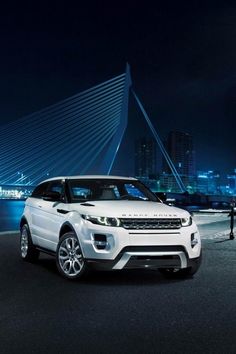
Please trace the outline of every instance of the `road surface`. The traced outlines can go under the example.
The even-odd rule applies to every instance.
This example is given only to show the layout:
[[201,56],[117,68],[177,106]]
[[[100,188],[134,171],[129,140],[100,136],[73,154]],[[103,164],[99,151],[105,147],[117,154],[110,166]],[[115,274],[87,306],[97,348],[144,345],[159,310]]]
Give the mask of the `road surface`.
[[29,353],[110,353],[182,353],[236,353],[236,241],[228,241],[225,237],[203,239],[203,263],[195,277],[182,280],[167,280],[157,271],[144,270],[134,271],[99,272],[91,274],[85,281],[71,282],[60,277],[57,272],[54,259],[45,255],[41,256],[38,262],[34,264],[24,262],[20,259],[18,250],[19,238],[18,234],[2,235],[0,237],[0,349],[2,354]]
[[209,214],[205,213],[207,214],[194,214],[193,218],[197,224],[202,238],[205,239],[211,239],[220,240],[225,239],[229,237],[230,229],[230,218],[229,218],[227,213],[221,213]]

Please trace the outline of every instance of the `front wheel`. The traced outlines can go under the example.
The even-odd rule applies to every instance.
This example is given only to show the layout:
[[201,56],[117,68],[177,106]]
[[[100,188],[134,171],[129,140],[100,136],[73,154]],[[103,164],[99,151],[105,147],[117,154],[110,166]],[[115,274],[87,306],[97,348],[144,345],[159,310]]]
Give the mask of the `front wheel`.
[[68,232],[61,237],[59,241],[56,253],[56,262],[58,270],[62,276],[68,279],[78,279],[85,275],[88,271],[88,267],[86,261],[83,256],[81,248],[77,237],[74,232]]

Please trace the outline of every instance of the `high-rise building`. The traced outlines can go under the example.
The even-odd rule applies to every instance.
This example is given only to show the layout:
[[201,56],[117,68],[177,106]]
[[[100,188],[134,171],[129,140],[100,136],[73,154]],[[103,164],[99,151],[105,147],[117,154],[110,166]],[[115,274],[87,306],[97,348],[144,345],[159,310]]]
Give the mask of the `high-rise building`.
[[[195,153],[193,145],[193,140],[191,135],[187,133],[179,131],[171,131],[169,134],[168,139],[165,145],[169,155],[177,171],[180,176],[194,176],[196,172],[195,169]],[[163,166],[163,172],[167,173],[171,173],[170,169],[165,160]]]
[[[195,153],[193,145],[193,140],[191,135],[185,132],[177,131],[171,131],[169,134],[167,139],[164,143],[165,148],[171,160],[185,187],[188,192],[192,193],[196,191],[195,161]],[[172,192],[179,192],[180,188],[173,173],[170,168],[164,157],[163,158],[162,173],[160,177],[160,184],[162,189]]]
[[230,174],[227,175],[227,179],[229,188],[231,192],[231,193],[235,195],[236,193],[236,169],[234,169],[234,172]]
[[139,177],[152,179],[156,178],[157,172],[156,150],[156,143],[154,139],[147,137],[143,137],[138,139],[135,141],[135,176]]

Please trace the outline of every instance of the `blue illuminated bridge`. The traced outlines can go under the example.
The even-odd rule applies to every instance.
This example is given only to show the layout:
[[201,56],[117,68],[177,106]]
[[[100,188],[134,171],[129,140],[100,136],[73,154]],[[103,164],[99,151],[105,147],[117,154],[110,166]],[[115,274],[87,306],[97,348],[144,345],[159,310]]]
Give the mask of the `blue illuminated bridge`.
[[127,126],[129,95],[133,95],[145,119],[181,190],[185,192],[185,187],[164,147],[141,102],[133,89],[129,66],[127,63],[125,72],[111,79],[48,107],[3,126],[0,132],[0,185],[34,185],[46,178],[60,175],[101,174],[110,174],[115,159]]

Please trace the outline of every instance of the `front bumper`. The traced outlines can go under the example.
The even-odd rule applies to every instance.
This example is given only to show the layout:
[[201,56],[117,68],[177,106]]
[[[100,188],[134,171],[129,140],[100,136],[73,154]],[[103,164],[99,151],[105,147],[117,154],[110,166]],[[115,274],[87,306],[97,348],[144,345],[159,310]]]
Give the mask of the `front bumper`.
[[[81,223],[76,231],[80,242],[84,257],[90,263],[96,265],[100,263],[102,267],[113,269],[134,268],[185,268],[190,266],[191,260],[195,260],[200,257],[201,249],[201,242],[198,230],[194,223],[190,226],[174,230],[128,230],[121,227],[111,227],[95,225],[88,221],[85,221],[81,226]],[[97,246],[96,239],[97,235],[104,235],[107,241],[106,246],[103,250]],[[191,244],[191,238],[194,238],[195,244]]]

